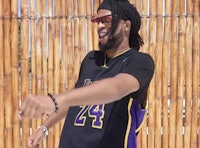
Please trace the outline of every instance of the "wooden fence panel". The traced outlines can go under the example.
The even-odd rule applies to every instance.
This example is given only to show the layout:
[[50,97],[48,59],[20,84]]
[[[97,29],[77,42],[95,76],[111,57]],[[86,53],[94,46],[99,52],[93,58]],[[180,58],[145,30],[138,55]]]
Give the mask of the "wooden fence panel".
[[171,39],[170,58],[170,96],[170,113],[169,132],[169,147],[171,148],[175,148],[176,146],[176,115],[177,97],[177,77],[178,73],[177,69],[178,65],[178,57],[177,53],[178,49],[178,18],[179,20],[178,13],[178,0],[174,0],[176,1],[173,1],[172,9],[171,32]]
[[[98,45],[97,24],[90,23],[92,16],[96,15],[96,11],[99,5],[103,0],[33,0],[29,1],[25,0],[18,1],[6,0],[0,0],[0,103],[0,144],[2,148],[27,148],[27,139],[47,117],[39,120],[34,119],[32,120],[26,119],[19,121],[17,116],[21,103],[28,94],[41,94],[65,92],[73,88],[77,79],[81,62],[87,52],[98,49]],[[136,6],[141,15],[141,28],[140,32],[145,44],[142,46],[141,51],[149,54],[154,58],[156,67],[154,76],[149,88],[147,107],[148,112],[147,117],[138,136],[138,148],[199,148],[200,146],[200,84],[200,13],[200,4],[199,0],[157,0],[130,0],[131,3]],[[46,137],[40,145],[39,148],[54,148],[58,147],[59,139],[64,121],[63,120],[50,129],[47,139]]]
[[162,98],[162,116],[163,116],[161,120],[162,120],[163,132],[163,139],[162,144],[163,142],[163,148],[168,148],[169,146],[169,116],[168,112],[169,108],[168,101],[168,94],[169,78],[168,73],[169,75],[169,57],[170,51],[169,53],[170,45],[170,40],[171,22],[171,2],[170,0],[166,0],[165,3],[164,21],[164,27],[163,44],[162,48],[163,52],[162,57],[163,57],[162,62],[163,63],[162,68],[162,95],[161,100]]
[[19,38],[18,35],[19,31],[18,30],[18,16],[17,11],[18,13],[17,6],[17,1],[11,1],[11,31],[10,29],[11,36],[10,40],[11,46],[11,77],[12,81],[11,86],[12,93],[11,91],[12,101],[12,124],[11,128],[13,129],[13,142],[8,141],[13,144],[13,148],[16,144],[17,146],[20,142],[20,124],[18,121],[18,117],[17,115],[19,111],[19,99],[18,101],[19,95],[19,80],[18,82],[19,76],[19,70],[18,72],[19,66],[18,68],[19,59],[18,52],[19,54],[18,43]]
[[[156,118],[156,88],[156,72],[155,70],[155,74],[152,80],[151,84],[150,84],[153,89],[149,91],[149,109],[148,107],[149,115],[148,121],[149,123],[149,131],[148,144],[150,148],[154,148],[155,146],[155,142],[158,147],[161,147],[161,143],[160,141],[161,139],[159,138],[158,129],[160,129],[160,126],[156,127],[155,128]],[[156,47],[156,9],[157,5],[156,4],[156,0],[153,0],[151,4],[149,6],[149,25],[148,25],[150,32],[149,30],[149,35],[148,40],[149,38],[149,44],[148,46],[149,50],[148,52],[152,57],[155,61],[156,63],[155,51]],[[159,114],[159,109],[158,112]],[[156,141],[157,140],[159,141]]]
[[[28,38],[29,34],[28,25],[28,1],[24,0],[22,0],[21,3],[21,12],[20,37],[20,68],[21,88],[21,100],[24,100],[26,96],[30,94],[29,89],[30,82],[29,73],[29,43]],[[27,139],[30,134],[30,121],[29,119],[25,119],[23,120],[22,121],[22,142],[22,147],[27,147]]]
[[199,134],[199,125],[200,123],[198,123],[200,120],[197,118],[200,118],[199,115],[200,98],[200,94],[199,87],[196,86],[199,86],[200,72],[200,55],[199,51],[200,45],[200,16],[200,4],[199,0],[194,0],[193,3],[193,27],[192,46],[192,77],[193,75],[192,82],[192,117],[191,136],[191,144],[190,146],[195,148],[200,147],[200,142],[198,138]]
[[[141,1],[140,6],[139,8],[138,6],[138,11],[140,11],[141,17],[141,27],[140,34],[142,38],[145,43],[141,48],[141,51],[144,52],[148,53],[148,25],[149,18],[146,16],[149,16],[149,13],[147,8],[150,6],[144,1]],[[142,133],[138,135],[138,147],[147,147],[148,143],[148,138],[146,132],[147,134],[147,120],[145,120],[142,127],[141,132]],[[134,2],[133,3],[134,5]]]
[[5,131],[5,117],[4,113],[5,115],[4,104],[4,85],[5,87],[4,82],[4,52],[3,48],[4,50],[3,35],[4,37],[3,32],[3,0],[0,0],[0,43],[1,41],[0,48],[0,120],[1,118],[0,123],[0,138],[1,136],[0,145],[4,148],[5,146],[5,139],[6,139],[4,131]]
[[[12,90],[11,92],[12,87],[11,68],[11,58],[5,58],[4,61],[4,67],[5,91],[6,96],[5,101],[5,116],[6,114],[5,121],[5,125],[6,143],[6,147],[12,147],[12,143],[9,141],[13,141],[12,132],[13,132],[12,125],[12,95],[11,97]],[[7,50],[5,51],[4,49],[4,57],[11,57],[11,47],[10,43],[11,33],[10,34],[11,24],[10,19],[11,11],[10,7],[11,5],[11,1],[9,0],[3,2],[4,23],[3,24],[4,29],[3,30],[4,35],[3,42],[4,46],[3,48]]]
[[[50,0],[49,2],[48,0],[48,4],[46,4],[48,7],[48,12],[47,10],[48,15],[47,16],[49,17],[48,22],[48,32],[47,30],[48,34],[47,33],[48,37],[48,41],[47,43],[48,51],[48,92],[53,92],[54,88],[54,79],[53,81],[54,76],[53,71],[54,73],[54,64],[53,59],[54,45],[53,36],[54,32],[53,19],[53,1]],[[48,141],[48,146],[49,148],[53,148],[54,144],[54,128],[53,128],[49,130]]]

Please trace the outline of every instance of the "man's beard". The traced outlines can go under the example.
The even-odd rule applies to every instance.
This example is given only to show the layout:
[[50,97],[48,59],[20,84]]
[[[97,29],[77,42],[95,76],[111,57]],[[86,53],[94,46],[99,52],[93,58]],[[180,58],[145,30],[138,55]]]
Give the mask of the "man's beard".
[[122,29],[119,33],[108,39],[107,43],[103,44],[99,42],[99,47],[101,51],[104,51],[118,47],[121,43],[123,38],[122,31]]

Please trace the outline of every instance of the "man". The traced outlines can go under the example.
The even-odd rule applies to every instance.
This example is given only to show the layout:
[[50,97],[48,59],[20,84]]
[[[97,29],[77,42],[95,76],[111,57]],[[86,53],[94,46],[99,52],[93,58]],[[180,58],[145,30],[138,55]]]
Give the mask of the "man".
[[26,117],[33,118],[40,118],[43,114],[52,112],[50,116],[36,132],[27,140],[30,147],[37,145],[48,130],[50,128],[67,114],[60,141],[59,148],[137,148],[136,140],[137,132],[145,114],[144,105],[146,99],[148,87],[153,75],[154,69],[154,63],[151,57],[147,54],[139,52],[139,49],[143,42],[138,32],[141,25],[140,16],[135,7],[126,0],[106,0],[98,7],[97,15],[91,21],[98,24],[98,30],[100,51],[92,51],[88,53],[82,62],[79,77],[75,85],[75,89],[63,94],[59,94],[46,96],[30,96],[23,102],[20,114],[20,118]]

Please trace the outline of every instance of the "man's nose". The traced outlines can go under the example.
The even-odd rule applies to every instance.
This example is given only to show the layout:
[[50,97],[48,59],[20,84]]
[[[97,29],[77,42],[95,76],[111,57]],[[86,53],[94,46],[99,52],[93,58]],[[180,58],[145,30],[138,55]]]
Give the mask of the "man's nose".
[[100,20],[98,23],[98,29],[105,27],[104,22],[103,24]]

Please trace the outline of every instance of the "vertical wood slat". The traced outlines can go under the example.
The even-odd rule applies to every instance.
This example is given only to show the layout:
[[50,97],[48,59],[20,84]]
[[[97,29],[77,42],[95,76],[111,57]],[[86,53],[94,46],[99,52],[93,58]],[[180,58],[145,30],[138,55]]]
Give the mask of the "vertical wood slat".
[[[53,89],[54,85],[54,81],[53,79],[54,77],[53,72],[54,68],[53,63],[53,52],[54,48],[53,33],[54,28],[53,23],[53,2],[54,1],[50,0],[48,2],[48,17],[49,15],[48,24],[48,92],[53,93],[54,87]],[[49,130],[48,139],[48,147],[50,148],[54,148],[54,136],[53,138],[54,132],[54,128],[52,128]]]
[[[34,20],[35,14],[35,2],[36,1],[32,0],[29,5],[30,9],[30,29],[29,27],[30,35],[30,43],[29,41],[30,45],[31,54],[30,58],[31,56],[30,62],[31,60],[31,66],[30,64],[31,70],[31,92],[32,94],[36,94],[37,92],[36,87],[37,89],[36,84],[37,84],[36,79],[36,62],[35,64],[36,58],[36,41],[35,24],[35,18]],[[34,132],[37,128],[37,121],[36,119],[32,119],[31,123],[32,125],[32,131]]]
[[6,57],[4,60],[5,81],[5,92],[6,96],[5,101],[5,113],[6,117],[5,120],[6,136],[6,147],[12,147],[12,142],[11,144],[10,140],[12,141],[13,140],[12,135],[12,129],[13,131],[12,124],[12,95],[11,97],[12,90],[11,92],[12,87],[11,68],[11,47],[10,43],[11,35],[10,28],[11,30],[11,24],[10,19],[11,9],[10,7],[11,1],[4,1],[3,6],[4,24],[3,22],[4,28],[4,36],[3,40],[4,46],[3,48],[7,50],[4,50],[4,56]]
[[166,0],[165,3],[165,12],[164,29],[164,33],[163,38],[164,36],[163,43],[163,49],[162,47],[163,53],[162,57],[163,55],[162,78],[162,99],[163,117],[162,121],[163,129],[163,148],[168,148],[169,146],[169,116],[168,109],[169,111],[168,98],[169,91],[168,93],[169,77],[169,61],[169,57],[170,41],[171,22],[171,0]]
[[199,101],[200,96],[199,87],[196,86],[199,86],[200,72],[200,66],[199,68],[200,62],[199,63],[200,57],[200,45],[199,47],[200,39],[200,35],[199,37],[200,31],[200,22],[199,18],[200,12],[200,7],[199,9],[200,4],[199,0],[194,0],[193,3],[193,14],[194,12],[193,21],[193,33],[192,42],[193,40],[192,49],[192,66],[193,64],[192,73],[192,77],[193,75],[192,82],[192,92],[193,96],[192,101],[192,118],[191,137],[191,147],[197,148],[197,147],[199,148],[200,144],[199,144],[197,132],[199,135],[198,118],[198,111],[200,102]]
[[36,39],[35,37],[36,51],[36,58],[34,62],[35,62],[36,70],[36,93],[39,94],[37,95],[42,94],[42,17],[41,19],[42,15],[42,9],[41,2],[40,0],[36,0],[36,11],[35,15],[36,19],[35,21],[36,25],[35,35]]
[[[28,26],[28,1],[24,0],[21,0],[21,37],[20,57],[21,79],[21,95],[22,101],[28,96],[29,92],[29,62],[28,51],[29,47],[28,42],[28,38],[27,34],[29,33]],[[27,147],[27,138],[29,137],[30,133],[30,120],[28,119],[23,119],[22,122],[22,146],[23,148]]]
[[[92,24],[93,28],[92,26],[93,30],[92,29],[93,38],[93,44],[94,50],[98,50],[99,46],[98,48],[98,39],[97,28],[97,24],[95,23]],[[99,3],[95,1],[96,2],[92,1],[94,2],[93,9],[93,15],[95,16],[97,14],[97,10],[100,3]]]
[[[40,1],[40,5],[42,6],[41,15],[42,19],[41,22],[42,20],[41,30],[42,38],[41,36],[42,46],[41,44],[42,52],[42,62],[41,60],[42,64],[41,66],[42,68],[41,70],[42,74],[42,87],[43,91],[42,94],[47,95],[48,91],[48,77],[47,72],[48,74],[47,69],[47,46],[48,48],[47,43],[48,43],[47,40],[47,8],[48,8],[46,3],[48,2],[46,1]],[[46,136],[42,143],[43,144],[43,148],[47,148],[48,146],[47,139]],[[46,116],[44,116],[43,119],[44,122],[46,120]]]
[[[79,1],[79,15],[78,13],[80,22],[79,25],[79,40],[80,46],[79,44],[80,50],[80,55],[79,68],[80,66],[80,65],[83,59],[84,58],[87,51],[85,50],[87,50],[86,47],[86,40],[85,40],[87,36],[85,35],[87,34],[86,29],[86,21],[87,23],[86,18],[86,13],[85,8],[86,10],[85,3],[86,5],[86,0],[81,0],[83,1]],[[79,74],[79,71],[78,72]]]
[[66,77],[67,73],[66,72],[67,56],[67,36],[66,38],[67,34],[67,24],[66,15],[67,17],[66,10],[67,12],[66,8],[67,4],[66,6],[66,1],[61,1],[61,17],[62,15],[61,22],[61,49],[62,49],[61,52],[61,65],[60,70],[61,68],[60,73],[60,92],[65,92],[66,88]]
[[185,58],[185,44],[184,46],[185,40],[185,15],[184,17],[185,9],[185,5],[183,0],[181,0],[179,4],[179,13],[180,15],[178,25],[178,48],[177,52],[178,56],[178,64],[177,87],[177,100],[176,113],[176,117],[180,117],[176,119],[176,147],[183,147],[183,109],[184,109],[183,105],[184,97],[184,93],[185,89],[184,88],[185,82],[184,80],[185,76],[184,72],[185,64],[184,60]]
[[[35,61],[32,61],[35,63],[36,71],[36,94],[39,95],[43,94],[42,79],[43,81],[42,72],[42,17],[42,7],[41,2],[40,0],[36,0],[35,3],[35,34],[35,48],[36,46],[35,55]],[[42,123],[42,119],[37,119],[36,122],[36,128],[38,128]]]
[[[62,31],[61,36],[61,59],[60,76],[60,92],[62,93],[66,92],[66,88],[67,84],[66,79],[67,81],[67,18],[66,20],[67,14],[67,8],[66,1],[61,1],[61,33]],[[64,119],[62,120],[61,121],[60,133],[61,133],[64,123],[65,120]]]
[[18,66],[19,61],[18,56],[18,51],[19,53],[18,46],[18,42],[19,38],[18,31],[18,21],[17,17],[18,15],[17,13],[18,9],[17,1],[11,1],[11,39],[11,57],[12,79],[12,88],[11,86],[12,92],[12,112],[13,112],[12,116],[13,122],[12,121],[13,133],[13,143],[12,141],[13,146],[19,145],[20,141],[20,125],[18,121],[17,115],[19,111],[19,100],[18,102],[19,94],[19,84],[18,77],[19,79]]
[[60,47],[60,12],[61,8],[60,4],[60,0],[56,0],[58,1],[55,1],[54,5],[55,11],[54,18],[55,16],[54,23],[55,27],[54,34],[54,92],[57,93],[59,92],[59,80],[60,74],[59,70],[60,66],[60,50],[61,52]]
[[73,30],[73,24],[72,20],[73,10],[72,11],[73,5],[72,0],[68,0],[67,3],[67,17],[68,15],[67,24],[67,82],[68,90],[72,89],[74,86],[73,71],[74,73],[74,63],[73,58],[74,60],[73,44],[73,35],[74,37]]
[[5,148],[5,138],[6,140],[4,132],[5,130],[5,119],[4,112],[5,114],[4,109],[4,85],[5,87],[4,82],[4,50],[3,45],[4,47],[3,36],[4,36],[3,31],[3,0],[0,0],[0,43],[1,41],[0,48],[0,120],[1,118],[0,123],[0,136],[2,139],[0,141],[0,146],[1,144],[2,148]]
[[46,81],[48,81],[47,77],[48,79],[47,74],[47,36],[48,38],[47,33],[47,7],[48,9],[46,2],[47,1],[41,1],[42,11],[41,9],[42,13],[41,15],[42,19],[42,27],[41,25],[42,30],[41,28],[42,32],[41,30],[42,36],[42,40],[41,38],[42,42],[42,74],[43,94],[47,94],[48,92],[48,82]]
[[[155,80],[156,73],[155,73],[150,85],[150,87],[153,89],[149,90],[149,102],[148,106],[149,106],[148,110],[149,114],[148,123],[149,129],[148,146],[152,148],[156,147],[155,146],[155,142],[156,142],[156,146],[161,147],[159,138],[157,137],[160,135],[156,135],[156,131],[155,133],[157,126],[156,128],[154,124],[155,122],[155,104],[156,104],[155,100],[156,96],[155,92],[156,92],[155,88],[156,78]],[[156,56],[155,58],[156,39],[156,15],[155,17],[156,11],[156,4],[155,6],[156,0],[153,0],[149,8],[150,13],[149,32],[149,53],[155,61]],[[157,146],[157,141],[155,140],[158,140],[158,144]]]
[[177,94],[177,62],[178,54],[177,56],[178,46],[178,29],[177,31],[178,23],[178,1],[176,0],[174,1],[173,2],[172,9],[171,32],[171,40],[170,57],[170,113],[169,132],[170,130],[169,141],[170,141],[169,146],[171,148],[175,148],[176,144],[177,140],[176,142],[176,112],[177,98],[176,100]]
[[54,1],[50,0],[48,2],[48,18],[49,16],[48,23],[48,33],[47,31],[48,35],[48,92],[53,92],[53,84],[54,86],[53,81],[53,48],[54,50],[53,43],[53,29],[54,31],[53,22],[53,6],[52,2]]
[[[60,71],[60,50],[61,52],[60,47],[60,19],[61,7],[60,3],[61,4],[60,0],[56,0],[58,1],[55,1],[54,5],[55,11],[55,17],[54,21],[55,25],[54,40],[54,61],[53,59],[54,63],[54,93],[59,93],[59,87]],[[60,136],[60,131],[61,127],[60,123],[57,123],[54,128],[54,147],[58,147],[59,143],[59,138],[56,138]]]
[[76,59],[74,59],[74,72],[73,76],[74,82],[77,80],[78,76],[79,69],[80,63],[81,54],[80,49],[80,44],[79,40],[80,40],[79,32],[79,28],[80,20],[78,16],[78,0],[74,0],[74,57],[75,55]]
[[132,0],[133,2],[132,3],[138,10],[140,13],[141,5],[141,0]]
[[163,68],[162,58],[163,50],[162,52],[163,40],[163,33],[162,35],[163,29],[163,22],[162,18],[163,14],[163,1],[157,0],[155,6],[156,4],[155,9],[156,7],[157,11],[152,12],[152,15],[156,15],[154,13],[158,14],[157,15],[156,22],[156,45],[155,57],[156,72],[155,70],[156,77],[155,75],[156,83],[155,88],[156,92],[155,105],[156,110],[155,115],[155,132],[156,138],[155,136],[156,147],[163,147],[162,143],[161,130],[162,111],[161,112],[162,106],[161,101],[163,97],[162,94],[162,82],[163,84],[162,75],[162,66]]
[[192,31],[193,19],[192,15],[193,11],[193,7],[192,0],[188,0],[187,3],[188,8],[187,6],[186,16],[187,14],[186,23],[186,35],[185,41],[186,39],[185,48],[185,58],[186,56],[185,65],[185,124],[184,141],[184,147],[188,148],[190,147],[191,139],[191,120],[192,120],[191,116],[192,108],[191,104],[192,96],[192,75],[192,49],[192,40],[191,40],[193,32],[192,34]]
[[94,50],[92,38],[92,25],[91,21],[92,15],[92,11],[91,7],[92,9],[92,4],[90,0],[86,0],[86,16],[87,20],[86,24],[88,29],[87,30],[87,49],[85,50],[89,51]]
[[[148,45],[149,47],[148,40],[148,25],[149,27],[148,21],[149,19],[148,18],[149,14],[147,10],[148,10],[149,5],[147,5],[145,1],[141,1],[140,8],[141,9],[137,8],[138,11],[140,11],[141,19],[141,26],[140,33],[142,40],[143,38],[144,44],[141,48],[140,51],[147,53],[148,53]],[[148,138],[146,133],[147,133],[148,126],[147,123],[147,118],[146,118],[144,123],[143,124],[142,128],[139,134],[137,139],[138,143],[138,148],[146,148],[148,144]],[[134,4],[133,1],[132,4]],[[147,107],[148,109],[148,106]]]
[[186,56],[185,63],[185,105],[186,103],[185,110],[185,126],[184,141],[183,145],[187,148],[190,148],[191,138],[191,125],[192,119],[191,115],[192,109],[191,103],[192,97],[192,76],[192,41],[191,39],[193,35],[192,29],[193,21],[193,16],[192,18],[193,10],[193,4],[192,0],[188,0],[186,6],[187,4],[186,15],[187,15],[186,20],[186,36],[185,41],[186,39],[185,46],[185,58]]

